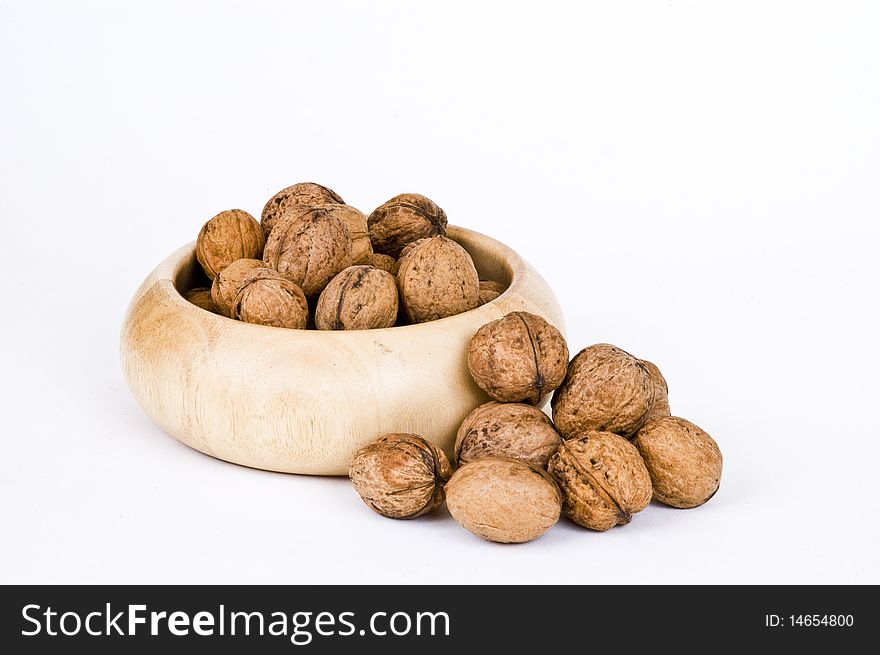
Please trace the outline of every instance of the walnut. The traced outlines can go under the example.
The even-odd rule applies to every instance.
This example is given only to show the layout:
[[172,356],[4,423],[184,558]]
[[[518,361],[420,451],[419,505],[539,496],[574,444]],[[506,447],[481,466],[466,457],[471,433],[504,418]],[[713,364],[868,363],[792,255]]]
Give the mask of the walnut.
[[319,184],[310,182],[295,184],[284,189],[275,194],[266,204],[262,210],[261,221],[262,228],[267,240],[276,222],[286,213],[297,213],[316,206],[334,203],[344,203],[343,199],[332,190]]
[[265,240],[259,224],[248,212],[237,209],[222,211],[209,220],[202,228],[198,236],[196,247],[196,257],[208,276],[212,281],[218,273],[234,261],[244,258],[258,258],[262,257]]
[[233,317],[249,323],[297,329],[305,329],[308,319],[308,305],[302,290],[295,284],[272,269],[266,268],[255,268],[242,280],[233,308]]
[[374,267],[388,272],[395,276],[396,276],[399,268],[398,261],[391,256],[377,253],[373,253],[370,257],[368,263]]
[[337,217],[343,222],[347,229],[352,242],[352,264],[369,264],[373,251],[367,224],[367,217],[357,209],[345,204],[337,203],[322,205],[321,208],[326,209],[329,214]]
[[198,287],[186,291],[183,295],[186,300],[204,310],[214,313],[219,313],[212,299],[210,289],[203,287]]
[[447,218],[445,212],[431,200],[421,195],[408,193],[396,196],[375,209],[368,218],[369,231],[373,247],[376,252],[398,257],[404,246],[417,239],[439,235],[446,235]]
[[421,238],[407,244],[401,251],[398,258],[398,262],[403,259],[406,255],[416,247],[430,240],[430,237]]
[[572,439],[567,439],[550,461],[549,470],[562,491],[564,512],[575,522],[587,528],[603,531],[615,526],[629,523],[632,515],[646,508],[651,499],[651,482],[646,468],[637,450],[629,441],[613,433],[592,431]]
[[455,457],[459,466],[488,456],[502,456],[521,460],[536,468],[546,469],[549,460],[562,442],[560,437],[548,416],[534,406],[517,403],[504,404],[493,401],[476,408],[466,417],[458,430],[455,445]]
[[638,433],[634,442],[645,463],[653,485],[653,497],[660,502],[679,508],[692,508],[703,504],[713,497],[719,488],[723,461],[720,449],[710,435],[692,423],[682,418],[667,416],[650,421]]
[[347,229],[341,219],[326,208],[315,208],[298,215],[287,215],[276,224],[267,242],[263,259],[265,263],[298,285],[308,297],[317,296],[336,274],[351,265],[352,242]]
[[518,311],[482,326],[471,340],[467,357],[468,367],[475,382],[494,399],[503,402],[525,402],[536,405],[561,384],[565,376],[569,353],[565,340],[559,331],[540,317],[526,312]]
[[507,287],[501,283],[490,280],[480,280],[479,287],[479,295],[480,305],[483,305],[493,300],[501,295],[505,291]]
[[645,422],[654,399],[654,387],[647,369],[639,360],[623,350],[608,344],[597,344],[586,348],[576,355],[570,364],[564,381],[554,394],[552,401],[553,420],[562,436],[567,438],[576,434],[592,430],[600,430],[612,432],[628,437],[635,433]]
[[335,277],[320,294],[315,313],[315,324],[318,330],[357,330],[392,327],[396,321],[398,309],[398,292],[395,279],[389,272],[365,265],[347,267]]
[[538,538],[557,522],[561,509],[561,499],[559,489],[546,473],[519,460],[501,457],[486,457],[464,465],[453,474],[446,487],[448,509],[458,523],[471,532],[487,540],[504,543],[524,543]]
[[664,377],[657,366],[653,363],[647,360],[640,360],[648,372],[654,387],[654,400],[648,413],[645,420],[646,424],[656,418],[666,417],[671,415],[670,407],[668,399],[668,386]]
[[220,314],[232,318],[236,296],[245,277],[254,269],[265,266],[264,262],[260,259],[240,259],[231,263],[218,273],[214,279],[210,292],[214,303]]
[[397,276],[401,302],[410,320],[415,323],[419,323],[451,316],[477,307],[479,300],[479,278],[470,255],[457,243],[443,236],[436,236],[415,247],[401,260]]
[[366,504],[382,516],[399,519],[411,519],[431,511],[443,503],[445,496],[443,484],[450,478],[451,468],[445,453],[433,444],[418,435],[397,433],[385,436],[359,450],[350,463],[349,476],[356,490]]

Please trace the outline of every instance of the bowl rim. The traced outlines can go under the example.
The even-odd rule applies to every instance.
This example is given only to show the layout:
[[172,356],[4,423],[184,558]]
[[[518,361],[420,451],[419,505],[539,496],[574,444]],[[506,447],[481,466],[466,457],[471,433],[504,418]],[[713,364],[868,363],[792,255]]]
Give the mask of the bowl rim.
[[524,259],[514,250],[500,241],[476,231],[452,225],[447,225],[447,236],[469,250],[463,242],[479,242],[480,249],[485,249],[509,273],[510,281],[505,291],[496,298],[482,305],[458,314],[427,322],[382,328],[347,330],[296,329],[248,323],[208,311],[188,301],[178,289],[175,283],[185,266],[192,264],[195,259],[195,249],[196,241],[192,241],[174,251],[158,264],[148,279],[151,283],[143,292],[157,284],[179,310],[198,320],[220,320],[225,329],[247,331],[256,336],[258,330],[270,330],[276,333],[288,333],[306,338],[345,338],[349,335],[373,334],[377,336],[401,335],[408,331],[434,326],[451,327],[455,321],[468,321],[482,311],[486,316],[486,323],[499,318],[497,303],[513,296],[524,282],[522,273],[529,269]]

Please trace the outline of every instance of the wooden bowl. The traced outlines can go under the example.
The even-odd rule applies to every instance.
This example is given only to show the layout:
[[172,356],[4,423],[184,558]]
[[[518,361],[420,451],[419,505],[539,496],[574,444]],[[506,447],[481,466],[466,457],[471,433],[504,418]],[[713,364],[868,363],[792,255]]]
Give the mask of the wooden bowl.
[[466,366],[466,349],[477,328],[514,310],[525,310],[542,316],[563,331],[563,315],[554,294],[540,275],[509,247],[476,232],[450,226],[449,235],[469,251],[481,276],[510,286],[494,301],[462,314],[423,324],[364,331],[293,330],[244,323],[207,312],[184,299],[179,291],[193,287],[201,275],[192,243],[174,252],[153,271],[137,291],[129,307],[121,334],[121,361],[131,392],[147,414],[166,432],[195,449],[221,459],[256,468],[289,473],[347,475],[350,457],[363,445],[389,432],[412,432],[434,441],[451,456],[457,427],[466,415],[489,398],[473,383]]

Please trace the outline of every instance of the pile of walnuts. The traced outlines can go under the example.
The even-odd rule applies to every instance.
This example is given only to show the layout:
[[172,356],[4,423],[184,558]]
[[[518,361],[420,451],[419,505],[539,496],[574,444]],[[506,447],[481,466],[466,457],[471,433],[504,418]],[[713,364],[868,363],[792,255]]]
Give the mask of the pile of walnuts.
[[[421,516],[445,503],[460,525],[479,536],[495,542],[520,543],[536,539],[556,523],[562,512],[577,524],[600,532],[629,522],[634,514],[646,508],[652,499],[677,508],[694,508],[708,501],[718,491],[723,460],[715,440],[691,422],[670,415],[667,383],[657,367],[607,343],[588,346],[569,361],[569,350],[561,333],[542,318],[526,312],[515,312],[481,327],[471,340],[466,362],[474,380],[493,400],[471,411],[459,428],[454,448],[455,472],[443,451],[421,436],[410,434],[388,434],[356,452],[350,467],[350,478],[365,504],[386,517],[405,519]],[[552,391],[552,420],[538,407]]]
[[[411,520],[446,504],[453,517],[466,529],[492,542],[521,543],[540,537],[565,513],[573,522],[600,532],[626,523],[653,500],[678,508],[693,508],[712,498],[719,486],[723,459],[715,441],[696,425],[670,414],[666,380],[655,365],[608,344],[589,345],[569,361],[569,350],[561,332],[540,317],[520,310],[481,327],[470,341],[466,363],[476,384],[492,399],[466,416],[457,433],[454,449],[455,472],[445,453],[421,435],[389,433],[358,451],[350,464],[350,478],[365,504],[386,517]],[[416,193],[395,196],[366,216],[328,188],[308,181],[282,189],[265,204],[260,221],[241,209],[223,211],[206,222],[198,236],[195,254],[211,285],[185,290],[186,299],[205,310],[250,323],[297,329],[360,330],[431,321],[468,311],[498,297],[506,288],[497,281],[480,280],[470,254],[446,235],[447,216],[436,203]],[[539,408],[552,392],[552,420]]]
[[292,185],[275,194],[264,206],[260,222],[242,209],[223,210],[204,224],[198,236],[195,255],[212,285],[187,290],[184,297],[204,309],[246,322],[294,329],[347,330],[373,329],[434,320],[470,310],[500,295],[504,288],[498,281],[480,280],[469,252],[446,236],[447,216],[432,200],[418,194],[402,194],[390,199],[367,216],[345,203],[337,193],[319,184],[307,182]]

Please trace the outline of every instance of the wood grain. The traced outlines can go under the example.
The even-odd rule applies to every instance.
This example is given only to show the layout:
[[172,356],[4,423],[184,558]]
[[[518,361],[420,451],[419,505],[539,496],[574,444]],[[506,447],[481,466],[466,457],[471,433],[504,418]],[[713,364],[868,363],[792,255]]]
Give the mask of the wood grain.
[[542,277],[509,247],[476,232],[450,226],[448,235],[470,251],[481,277],[509,284],[507,291],[490,303],[458,315],[423,324],[364,331],[336,331],[294,330],[248,324],[210,313],[186,301],[178,290],[186,290],[198,275],[192,242],[173,253],[150,274],[133,297],[125,318],[121,338],[121,363],[132,394],[144,410],[164,431],[193,448],[217,458],[260,469],[303,474],[345,475],[353,452],[383,434],[397,432],[417,433],[439,444],[451,458],[457,428],[465,416],[478,405],[489,400],[468,375],[466,360],[467,343],[480,326],[517,309],[539,314],[564,332],[563,316],[555,296]]

